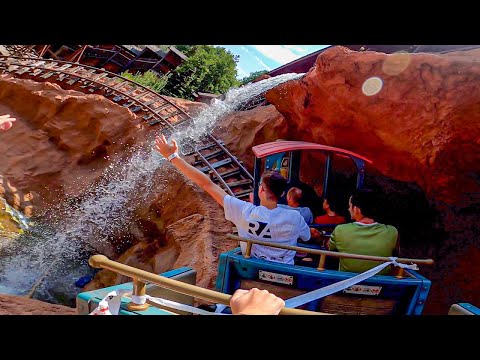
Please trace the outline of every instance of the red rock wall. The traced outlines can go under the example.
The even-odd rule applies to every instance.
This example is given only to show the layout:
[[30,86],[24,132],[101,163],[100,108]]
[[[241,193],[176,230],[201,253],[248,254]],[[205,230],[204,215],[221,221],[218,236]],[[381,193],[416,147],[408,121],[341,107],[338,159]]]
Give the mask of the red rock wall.
[[37,83],[32,81],[0,77],[0,113],[8,113],[17,118],[15,125],[7,132],[0,133],[0,151],[3,155],[0,170],[4,180],[3,186],[9,188],[11,192],[33,193],[32,203],[39,209],[46,207],[49,203],[61,201],[66,195],[76,196],[99,176],[107,165],[109,159],[113,159],[137,141],[135,137],[140,129],[132,124],[136,116],[127,109],[117,105],[99,95],[87,95],[74,91],[65,91],[57,85],[49,83]]
[[[362,154],[373,160],[374,166],[384,175],[399,180],[416,182],[430,197],[451,204],[467,206],[480,200],[480,182],[477,175],[480,171],[480,67],[478,51],[466,52],[460,55],[408,54],[389,54],[370,52],[355,52],[342,47],[333,47],[320,54],[315,65],[302,79],[288,82],[278,86],[267,93],[267,98],[287,120],[291,130],[304,139],[348,149]],[[381,87],[375,95],[366,95],[362,89],[367,81],[367,91],[373,91],[375,83],[372,78],[381,79]]]

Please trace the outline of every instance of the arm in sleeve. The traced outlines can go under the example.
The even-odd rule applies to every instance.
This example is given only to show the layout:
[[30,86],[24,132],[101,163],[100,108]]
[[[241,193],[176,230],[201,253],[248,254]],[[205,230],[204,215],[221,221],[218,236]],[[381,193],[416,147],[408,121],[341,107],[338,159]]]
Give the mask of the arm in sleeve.
[[219,186],[212,181],[208,176],[191,165],[182,158],[178,156],[170,161],[178,170],[179,170],[189,179],[192,181],[213,197],[216,202],[223,206],[224,200],[224,196],[228,194]]
[[400,257],[400,235],[397,230],[396,235],[396,240],[395,247],[392,252],[392,256]]
[[306,241],[310,240],[311,234],[309,226],[308,226],[303,217],[299,214],[300,221],[299,226],[300,231],[299,232],[299,237],[302,241]]
[[336,236],[337,226],[331,234],[330,239],[328,243],[328,247],[330,251],[333,251],[337,249],[336,244]]
[[308,208],[307,207],[308,211],[308,219],[306,220],[307,224],[312,224],[313,222],[313,215],[312,211]]

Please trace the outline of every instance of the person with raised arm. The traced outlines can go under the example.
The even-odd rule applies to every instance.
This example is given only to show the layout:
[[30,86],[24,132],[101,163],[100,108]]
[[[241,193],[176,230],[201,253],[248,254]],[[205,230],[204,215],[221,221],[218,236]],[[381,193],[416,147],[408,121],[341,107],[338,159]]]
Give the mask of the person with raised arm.
[[[164,135],[156,136],[155,147],[168,161],[188,178],[213,197],[224,209],[226,219],[233,222],[237,227],[239,236],[246,238],[286,245],[295,246],[299,238],[307,242],[310,238],[310,230],[301,214],[295,210],[284,209],[277,206],[278,201],[285,191],[286,187],[286,180],[277,172],[270,171],[263,174],[259,186],[260,205],[257,206],[249,202],[243,201],[227,194],[222,188],[214,183],[208,176],[191,165],[179,156],[177,142],[173,139],[170,145]],[[279,263],[294,264],[295,251],[252,244],[251,256]],[[247,248],[245,242],[239,242],[244,255]]]

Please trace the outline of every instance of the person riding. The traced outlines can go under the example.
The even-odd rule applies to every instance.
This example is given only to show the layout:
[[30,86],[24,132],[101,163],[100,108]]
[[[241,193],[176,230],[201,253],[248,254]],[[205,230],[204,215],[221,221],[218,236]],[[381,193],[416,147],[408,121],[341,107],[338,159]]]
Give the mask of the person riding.
[[[178,155],[178,145],[173,138],[171,146],[163,134],[156,137],[156,143],[155,148],[174,166],[188,178],[199,186],[224,208],[225,218],[233,222],[237,227],[239,236],[251,239],[287,245],[296,245],[299,238],[307,242],[310,238],[310,229],[301,215],[298,211],[278,207],[278,201],[286,189],[286,180],[277,172],[265,172],[261,178],[258,192],[261,204],[257,206],[249,202],[243,201],[227,194],[221,187],[217,185],[206,175],[188,163]],[[251,254],[254,257],[281,263],[294,264],[295,251],[253,244]],[[246,246],[245,242],[240,242],[243,254],[245,254]]]
[[[340,252],[365,255],[388,257],[392,256],[397,247],[398,231],[394,226],[378,223],[375,218],[379,203],[379,195],[371,190],[357,190],[349,199],[349,210],[353,223],[337,225],[332,233],[328,244],[331,251],[336,250]],[[339,271],[358,272],[364,272],[380,264],[380,262],[356,259],[340,258],[339,265]],[[387,267],[378,274],[388,274],[391,269]]]
[[322,206],[325,213],[324,215],[320,215],[315,217],[314,224],[342,224],[346,222],[346,218],[337,213],[335,200],[333,193],[327,193],[324,199]]
[[313,216],[312,212],[310,208],[301,206],[302,203],[303,191],[297,187],[293,187],[288,190],[286,198],[288,204],[278,204],[278,206],[283,208],[297,210],[303,216],[307,224],[311,224],[313,221]]

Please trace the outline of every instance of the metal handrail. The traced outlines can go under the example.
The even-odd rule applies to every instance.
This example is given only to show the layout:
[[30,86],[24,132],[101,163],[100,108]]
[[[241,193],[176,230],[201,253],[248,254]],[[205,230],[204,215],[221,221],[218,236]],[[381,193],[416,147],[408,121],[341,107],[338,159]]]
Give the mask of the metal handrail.
[[[234,240],[247,242],[246,252],[244,256],[246,258],[250,258],[252,244],[257,244],[271,247],[284,249],[313,254],[320,255],[320,261],[317,270],[321,271],[325,270],[324,265],[327,256],[339,258],[345,258],[376,261],[389,262],[392,260],[387,257],[376,256],[345,253],[316,249],[312,249],[303,247],[286,245],[281,244],[250,239],[245,238],[231,234],[227,234],[227,238]],[[420,259],[398,258],[394,261],[401,263],[411,264],[412,263],[426,265],[433,265],[434,261],[433,259]],[[400,274],[396,275],[399,278],[403,277],[403,269],[400,268]]]
[[[142,296],[146,295],[145,282],[153,283],[161,287],[183,294],[209,301],[226,305],[229,305],[230,301],[231,295],[203,288],[195,285],[189,284],[176,280],[142,270],[109,259],[103,255],[94,255],[89,260],[90,267],[107,269],[129,277],[133,279],[133,295]],[[283,308],[280,312],[281,315],[331,315],[325,313],[289,308]],[[145,310],[146,308],[132,302],[129,304],[129,308],[137,310]]]

